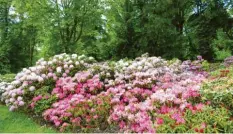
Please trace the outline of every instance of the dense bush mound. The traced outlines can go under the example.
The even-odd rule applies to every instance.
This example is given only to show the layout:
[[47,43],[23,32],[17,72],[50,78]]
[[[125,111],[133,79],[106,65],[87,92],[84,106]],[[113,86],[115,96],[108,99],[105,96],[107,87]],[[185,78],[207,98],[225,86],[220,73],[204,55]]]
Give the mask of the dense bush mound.
[[199,56],[197,61],[188,61],[182,62],[178,60],[167,61],[158,57],[148,57],[146,54],[133,60],[121,60],[117,62],[104,62],[98,63],[92,57],[62,54],[55,56],[47,61],[42,59],[37,62],[36,66],[25,69],[16,75],[15,80],[10,83],[4,84],[0,90],[4,92],[0,100],[4,101],[11,111],[19,109],[25,110],[43,118],[46,121],[51,123],[62,131],[77,132],[82,131],[86,132],[88,131],[95,132],[99,130],[111,132],[185,132],[232,132],[233,128],[233,123],[231,119],[231,114],[226,107],[213,107],[210,102],[212,98],[209,98],[202,94],[202,83],[207,80],[207,74],[202,68],[203,59]]
[[217,107],[224,107],[231,112],[231,115],[233,115],[233,67],[230,67],[226,69],[221,69],[214,72],[212,72],[211,77],[203,83],[203,85],[201,91],[202,96],[202,100],[211,100],[212,106]]
[[229,57],[224,60],[224,64],[225,66],[229,66],[233,65],[233,56]]

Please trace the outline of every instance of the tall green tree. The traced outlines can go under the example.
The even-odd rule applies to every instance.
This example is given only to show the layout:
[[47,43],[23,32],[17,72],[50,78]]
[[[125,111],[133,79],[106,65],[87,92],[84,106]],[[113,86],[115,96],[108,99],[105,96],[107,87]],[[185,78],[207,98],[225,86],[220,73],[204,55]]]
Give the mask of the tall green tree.
[[198,46],[198,50],[201,56],[202,55],[205,59],[209,60],[213,60],[215,56],[214,53],[213,46],[211,45],[213,40],[216,39],[217,35],[217,30],[220,28],[224,28],[228,22],[229,16],[227,12],[227,10],[224,5],[224,1],[220,0],[207,0],[209,1],[196,0],[195,6],[195,12],[190,18],[189,22],[192,26],[196,28],[196,38]]
[[10,10],[11,2],[10,0],[0,0],[0,73],[5,73],[9,72],[10,65],[9,61],[10,62],[8,58],[9,58],[9,48],[10,50],[9,41],[9,36],[10,18],[9,14]]

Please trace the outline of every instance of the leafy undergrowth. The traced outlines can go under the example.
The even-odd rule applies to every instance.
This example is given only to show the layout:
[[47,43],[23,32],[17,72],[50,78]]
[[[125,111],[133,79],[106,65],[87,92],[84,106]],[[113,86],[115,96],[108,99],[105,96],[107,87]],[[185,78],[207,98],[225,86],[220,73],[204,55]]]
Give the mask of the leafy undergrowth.
[[5,82],[10,82],[14,80],[15,74],[7,74],[3,75],[0,75],[0,82],[4,81]]
[[24,132],[31,133],[55,133],[56,131],[51,128],[45,127],[46,126],[41,126],[33,121],[33,120],[23,113],[19,112],[10,112],[6,106],[0,105],[0,133],[16,133],[14,132],[21,133],[26,133]]
[[202,100],[211,100],[211,105],[214,107],[224,107],[230,111],[232,116],[233,114],[233,110],[232,112],[233,106],[233,67],[229,67],[224,69],[219,69],[215,71],[210,73],[209,79],[205,81],[202,85],[201,93],[202,95]]

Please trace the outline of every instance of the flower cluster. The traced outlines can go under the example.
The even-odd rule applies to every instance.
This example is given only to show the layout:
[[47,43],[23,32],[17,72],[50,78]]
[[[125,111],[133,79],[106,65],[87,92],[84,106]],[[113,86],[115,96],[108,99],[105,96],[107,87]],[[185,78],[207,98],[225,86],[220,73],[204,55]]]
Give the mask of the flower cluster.
[[3,101],[2,95],[5,91],[5,90],[9,83],[5,82],[0,82],[0,101]]
[[227,66],[229,66],[233,64],[233,56],[229,57],[227,57],[224,61],[224,65]]
[[[97,119],[102,113],[97,113],[101,111],[101,107],[100,109],[95,109],[95,107],[98,107],[102,105],[105,106],[105,104],[111,104],[106,101],[107,96],[103,93],[104,92],[100,93],[101,92],[103,88],[103,84],[100,80],[98,75],[94,75],[94,77],[91,73],[87,72],[80,72],[82,73],[78,73],[73,77],[60,78],[56,83],[56,87],[53,89],[52,94],[57,96],[59,99],[59,101],[53,104],[51,108],[46,110],[43,114],[44,119],[48,121],[53,122],[57,127],[61,127],[61,130],[63,130],[71,124],[75,124],[76,127],[87,127],[90,122],[89,120],[93,119]],[[81,118],[83,121],[83,119],[87,120],[86,123],[81,124]],[[89,113],[85,114],[84,113],[89,111]],[[90,114],[93,114],[93,118],[92,117]],[[108,113],[109,109],[108,111],[107,109],[107,115]],[[91,111],[88,110],[90,109]]]

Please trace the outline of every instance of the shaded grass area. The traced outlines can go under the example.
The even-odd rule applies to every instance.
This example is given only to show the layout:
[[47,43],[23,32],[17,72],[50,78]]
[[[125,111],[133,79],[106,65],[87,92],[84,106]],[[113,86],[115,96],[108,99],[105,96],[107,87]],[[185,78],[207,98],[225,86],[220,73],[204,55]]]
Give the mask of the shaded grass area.
[[55,133],[56,131],[51,128],[45,127],[40,125],[36,123],[26,115],[24,113],[16,112],[9,112],[9,111],[7,107],[0,104],[0,133],[16,133],[14,132],[21,133]]

